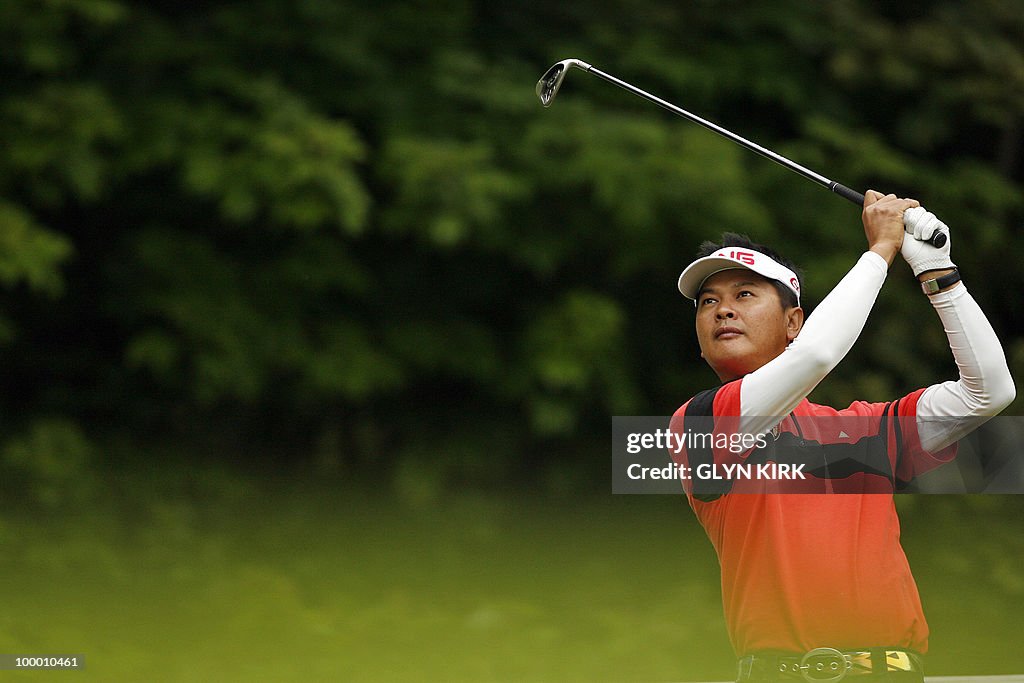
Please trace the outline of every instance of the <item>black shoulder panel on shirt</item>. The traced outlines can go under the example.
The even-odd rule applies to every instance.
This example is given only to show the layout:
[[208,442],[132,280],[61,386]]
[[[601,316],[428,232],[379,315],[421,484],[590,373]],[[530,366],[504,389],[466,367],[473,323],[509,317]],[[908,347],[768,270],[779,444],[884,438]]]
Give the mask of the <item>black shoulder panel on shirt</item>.
[[895,464],[892,478],[894,485],[896,491],[906,491],[911,482],[910,480],[904,480],[896,475],[901,469],[903,458],[903,440],[901,420],[899,416],[899,409],[902,398],[886,406],[886,416],[891,405],[892,409],[892,418],[894,430],[894,442],[893,447],[895,451]]
[[686,417],[695,416],[701,416],[712,417],[714,400],[721,386],[700,392],[689,401],[685,413]]
[[[684,432],[694,434],[712,434],[714,430],[714,421],[713,404],[720,386],[699,393],[690,400],[684,414]],[[702,502],[711,502],[728,493],[732,486],[730,480],[705,480],[695,477],[692,480],[692,496]],[[691,473],[695,471],[700,464],[714,465],[714,455],[711,448],[703,443],[699,446],[687,449],[687,458]]]

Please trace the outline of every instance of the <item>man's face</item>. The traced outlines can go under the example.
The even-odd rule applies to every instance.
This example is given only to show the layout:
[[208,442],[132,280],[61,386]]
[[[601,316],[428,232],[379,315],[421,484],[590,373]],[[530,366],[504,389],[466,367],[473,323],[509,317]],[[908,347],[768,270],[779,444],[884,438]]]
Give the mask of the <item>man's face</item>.
[[768,279],[747,269],[733,269],[717,273],[706,280],[697,295],[696,328],[702,355],[723,382],[739,378],[759,368],[781,354],[799,332],[803,321],[803,311],[799,308],[783,309],[778,292]]

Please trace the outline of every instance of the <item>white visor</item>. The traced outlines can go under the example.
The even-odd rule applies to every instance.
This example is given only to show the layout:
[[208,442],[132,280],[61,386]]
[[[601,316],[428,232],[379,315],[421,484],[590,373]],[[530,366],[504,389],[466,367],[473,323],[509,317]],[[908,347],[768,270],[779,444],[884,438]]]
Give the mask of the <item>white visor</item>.
[[796,295],[798,306],[800,301],[800,282],[795,272],[762,253],[749,249],[737,247],[725,247],[711,255],[694,261],[681,274],[678,281],[679,291],[689,299],[695,299],[704,281],[711,276],[721,271],[738,268],[751,270],[767,278],[780,282]]

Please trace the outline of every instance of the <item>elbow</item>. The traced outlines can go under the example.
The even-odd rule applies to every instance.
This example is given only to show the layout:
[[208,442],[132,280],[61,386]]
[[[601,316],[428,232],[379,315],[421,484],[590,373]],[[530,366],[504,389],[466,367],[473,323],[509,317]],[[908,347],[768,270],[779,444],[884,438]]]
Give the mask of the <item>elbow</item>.
[[997,415],[1009,406],[1014,400],[1016,396],[1016,390],[1012,377],[1005,366],[997,373],[993,373],[986,382],[982,394],[974,397],[974,400],[969,403],[972,414],[991,417]]
[[997,414],[1006,408],[1013,402],[1016,397],[1016,389],[1012,377],[1007,370],[1005,374],[993,388],[991,399],[993,415]]
[[1013,378],[1006,362],[1005,357],[1001,357],[999,363],[995,363],[988,375],[989,379],[988,385],[989,404],[989,415],[996,415],[1009,406],[1014,400],[1016,396],[1016,390]]

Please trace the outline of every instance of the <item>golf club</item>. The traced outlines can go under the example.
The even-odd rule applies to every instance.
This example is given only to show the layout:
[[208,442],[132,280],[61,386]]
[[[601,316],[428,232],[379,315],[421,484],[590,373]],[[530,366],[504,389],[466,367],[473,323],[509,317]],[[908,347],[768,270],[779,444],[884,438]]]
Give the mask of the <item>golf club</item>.
[[[554,64],[537,83],[536,92],[543,106],[549,107],[557,94],[570,68],[577,68],[596,76],[660,106],[673,113],[700,125],[750,150],[770,159],[843,197],[861,208],[864,202],[864,195],[835,181],[829,179],[811,170],[713,123],[596,68],[585,62],[575,59],[567,59]],[[945,243],[947,238],[944,232],[936,231],[928,242],[940,249]]]

